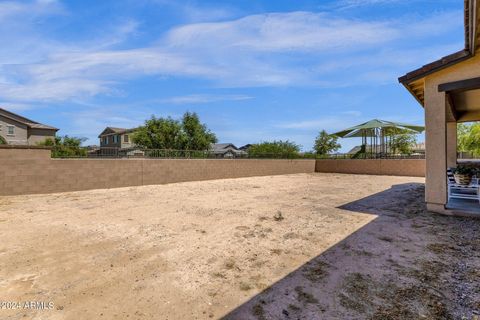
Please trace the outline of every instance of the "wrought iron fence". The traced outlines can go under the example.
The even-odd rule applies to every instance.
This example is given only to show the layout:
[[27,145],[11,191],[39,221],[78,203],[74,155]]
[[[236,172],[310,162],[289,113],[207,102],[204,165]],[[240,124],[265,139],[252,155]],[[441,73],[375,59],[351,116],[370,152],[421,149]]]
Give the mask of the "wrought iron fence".
[[457,155],[457,159],[462,160],[477,160],[477,162],[480,158],[480,155],[472,153],[473,152],[458,152]]
[[230,150],[220,151],[204,150],[206,151],[192,150],[152,149],[136,148],[112,148],[108,147],[102,148],[79,147],[56,146],[52,148],[52,158],[127,158],[151,158],[174,159],[423,159],[426,157],[421,154],[413,155],[391,154],[363,154],[359,155],[349,154],[338,154],[319,155],[312,153],[269,153],[261,154]]
[[374,153],[355,154],[339,153],[335,153],[337,154],[319,155],[316,156],[317,159],[353,159],[351,160],[358,159],[425,159],[425,154],[396,154]]

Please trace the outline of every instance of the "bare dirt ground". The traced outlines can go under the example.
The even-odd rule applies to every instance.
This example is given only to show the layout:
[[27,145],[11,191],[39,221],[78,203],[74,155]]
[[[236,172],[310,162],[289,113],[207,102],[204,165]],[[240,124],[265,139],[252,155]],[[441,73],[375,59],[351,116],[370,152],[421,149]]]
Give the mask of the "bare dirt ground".
[[[21,302],[17,309],[0,309],[0,319],[326,319],[471,319],[475,319],[480,311],[480,220],[426,214],[423,202],[423,178],[326,174],[299,174],[293,175],[196,182],[44,195],[0,197],[0,301]],[[24,301],[53,302],[53,308],[40,310],[25,308]]]

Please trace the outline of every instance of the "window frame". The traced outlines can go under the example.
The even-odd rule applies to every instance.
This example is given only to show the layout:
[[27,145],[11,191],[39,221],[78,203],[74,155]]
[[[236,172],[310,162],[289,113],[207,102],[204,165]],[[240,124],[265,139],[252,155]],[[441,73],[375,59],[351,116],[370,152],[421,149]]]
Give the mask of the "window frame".
[[[15,126],[11,125],[7,125],[6,128],[7,126],[7,135],[10,136],[15,136]],[[12,129],[11,133],[10,134],[10,129]]]

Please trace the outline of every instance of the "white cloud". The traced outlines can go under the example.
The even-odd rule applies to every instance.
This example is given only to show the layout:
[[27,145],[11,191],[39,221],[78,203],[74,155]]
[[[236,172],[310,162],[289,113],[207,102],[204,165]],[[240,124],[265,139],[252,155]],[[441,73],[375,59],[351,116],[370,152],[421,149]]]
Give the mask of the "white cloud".
[[[357,9],[361,7],[375,6],[396,5],[411,5],[415,2],[426,1],[424,0],[366,0],[337,0],[333,4],[325,6],[336,9],[341,10]],[[439,2],[446,2],[450,1],[451,2],[456,0],[433,0]]]
[[16,19],[20,16],[24,17],[24,22],[35,18],[42,15],[55,13],[56,14],[63,12],[63,8],[57,1],[51,0],[38,0],[34,1],[4,1],[0,2],[0,21],[4,21],[10,19]]
[[253,97],[245,95],[222,95],[200,94],[194,94],[190,95],[178,96],[158,100],[159,103],[172,104],[202,104],[215,102],[228,101],[240,101],[253,99]]
[[357,7],[361,6],[378,5],[383,4],[381,5],[387,4],[391,4],[401,2],[405,0],[341,0],[337,2],[337,5],[341,7]]
[[28,104],[18,103],[4,102],[0,102],[0,108],[9,109],[7,110],[14,111],[22,111],[31,109],[35,106]]
[[[108,126],[127,128],[131,128],[136,127],[142,124],[144,120],[150,117],[151,113],[141,108],[132,108],[131,106],[119,105],[106,106],[102,105],[96,105],[82,104],[82,111],[64,111],[63,113],[69,121],[69,135],[88,138],[86,144],[98,144],[98,134]],[[65,134],[65,132],[60,132],[60,134]]]
[[169,32],[166,38],[166,42],[169,46],[177,48],[194,48],[223,50],[227,48],[233,48],[237,50],[250,50],[274,52],[279,51],[304,51],[319,50],[323,51],[341,48],[357,48],[364,45],[378,44],[398,36],[399,30],[385,22],[367,22],[334,18],[323,13],[301,12],[291,12],[287,13],[273,13],[248,16],[237,20],[225,22],[192,24],[176,28]]
[[189,23],[199,22],[225,20],[223,19],[232,18],[237,12],[237,10],[229,6],[223,4],[217,3],[213,6],[204,3],[200,6],[190,1],[155,0],[147,0],[147,2],[160,5],[166,8],[174,9],[172,11],[178,13],[182,16],[183,20],[185,20]]
[[[133,20],[124,21],[108,37],[104,36],[94,39],[91,43],[67,44],[24,33],[14,34],[20,44],[14,43],[13,48],[0,47],[0,99],[12,101],[63,101],[76,98],[86,98],[102,94],[122,94],[117,89],[121,83],[144,76],[173,77],[186,77],[208,80],[212,85],[222,87],[289,86],[338,87],[361,83],[382,83],[402,73],[400,68],[409,66],[413,62],[405,49],[398,45],[404,40],[417,41],[430,34],[440,34],[458,27],[458,12],[439,14],[417,21],[402,19],[391,21],[366,21],[340,18],[323,13],[303,12],[289,12],[252,15],[230,21],[210,23],[196,23],[178,27],[171,30],[151,45],[127,50],[114,47],[138,31],[139,23]],[[197,97],[178,98],[176,103],[191,103],[208,102],[208,97]],[[59,5],[55,2],[43,3],[30,1],[29,6],[54,7]],[[3,9],[4,14],[20,16],[11,9]],[[9,35],[2,35],[0,41],[6,43]],[[20,53],[28,52],[32,49],[27,58]],[[22,37],[29,40],[22,44]],[[43,14],[52,14],[47,10]]]
[[284,123],[277,124],[276,127],[286,129],[309,130],[325,130],[330,133],[336,131],[349,127],[362,122],[366,118],[361,117],[357,114],[344,114],[343,115],[333,116],[325,116],[321,118],[310,120],[303,120],[295,121]]

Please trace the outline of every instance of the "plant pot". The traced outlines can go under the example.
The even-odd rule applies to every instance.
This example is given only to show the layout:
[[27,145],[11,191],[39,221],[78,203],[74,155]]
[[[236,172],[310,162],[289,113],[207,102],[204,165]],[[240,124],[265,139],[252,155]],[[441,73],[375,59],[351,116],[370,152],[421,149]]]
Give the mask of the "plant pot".
[[465,174],[454,174],[454,178],[456,183],[462,185],[468,185],[471,183],[472,177],[471,175]]

